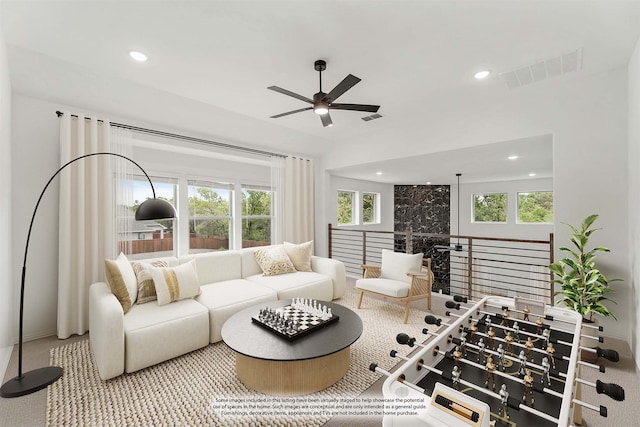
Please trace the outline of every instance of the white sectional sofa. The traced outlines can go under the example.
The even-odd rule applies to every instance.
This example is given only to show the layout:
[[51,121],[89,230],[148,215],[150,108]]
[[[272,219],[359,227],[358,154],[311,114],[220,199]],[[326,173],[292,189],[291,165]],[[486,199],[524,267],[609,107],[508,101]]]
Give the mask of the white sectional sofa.
[[311,272],[300,271],[265,277],[254,256],[254,251],[261,248],[248,248],[237,251],[212,252],[178,257],[160,258],[172,267],[194,260],[201,293],[195,298],[176,301],[166,305],[159,305],[154,301],[142,304],[134,304],[125,315],[120,303],[105,282],[93,283],[90,288],[90,343],[100,377],[104,380],[118,376],[125,372],[130,373],[220,341],[222,324],[232,315],[242,309],[263,302],[300,297],[329,301],[342,297],[345,291],[346,278],[344,264],[340,261],[315,256],[311,257]]

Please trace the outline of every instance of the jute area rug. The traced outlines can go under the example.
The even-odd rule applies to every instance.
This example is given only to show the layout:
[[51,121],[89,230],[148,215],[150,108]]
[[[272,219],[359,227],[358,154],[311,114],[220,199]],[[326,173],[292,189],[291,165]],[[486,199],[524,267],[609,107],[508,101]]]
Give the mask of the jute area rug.
[[[49,387],[47,398],[47,426],[69,425],[78,426],[110,425],[117,426],[189,426],[193,425],[224,426],[321,426],[334,414],[312,415],[291,411],[286,414],[269,415],[237,412],[228,415],[221,411],[217,402],[226,399],[233,402],[253,401],[272,398],[248,389],[236,378],[234,353],[224,343],[220,342],[171,360],[131,374],[125,374],[108,381],[101,381],[93,361],[88,339],[51,349],[51,363],[65,368],[63,377]],[[389,356],[390,349],[397,349],[403,354],[409,353],[409,348],[402,348],[394,340],[398,332],[405,332],[422,342],[426,337],[421,330],[427,326],[423,320],[425,312],[413,309],[407,325],[402,324],[403,307],[392,303],[365,297],[361,309],[355,309],[357,294],[348,291],[345,296],[335,302],[356,311],[363,321],[364,329],[362,335],[351,348],[351,365],[345,376],[334,385],[324,390],[307,396],[317,402],[355,398],[381,377],[367,368],[374,361],[383,369],[389,370],[399,362]]]

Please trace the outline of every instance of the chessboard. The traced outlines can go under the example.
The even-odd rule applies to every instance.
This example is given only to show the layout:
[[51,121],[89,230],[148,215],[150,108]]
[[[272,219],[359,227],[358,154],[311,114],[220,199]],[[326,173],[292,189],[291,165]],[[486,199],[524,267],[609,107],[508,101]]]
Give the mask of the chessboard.
[[291,304],[282,307],[274,308],[267,307],[261,310],[257,316],[252,316],[252,322],[287,340],[292,341],[300,338],[335,322],[339,320],[339,316],[335,315],[318,301],[306,299],[294,299]]

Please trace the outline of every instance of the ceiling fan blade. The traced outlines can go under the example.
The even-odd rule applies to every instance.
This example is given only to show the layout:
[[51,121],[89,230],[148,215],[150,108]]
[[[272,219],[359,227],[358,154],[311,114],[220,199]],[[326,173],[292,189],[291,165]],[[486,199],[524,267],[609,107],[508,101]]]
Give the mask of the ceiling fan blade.
[[313,100],[303,96],[287,90],[276,86],[271,86],[266,89],[268,89],[290,96],[308,103],[313,103]]
[[352,104],[331,104],[330,107],[331,109],[344,110],[349,110],[358,111],[369,112],[376,113],[380,107],[379,105],[374,105]]
[[321,120],[324,127],[331,126],[333,123],[329,113],[324,114],[320,115]]
[[329,100],[329,102],[333,102],[340,96],[348,90],[350,89],[356,84],[362,80],[354,75],[349,74],[335,87],[328,94],[324,96],[323,100]]
[[292,114],[298,113],[304,111],[311,110],[314,108],[312,107],[308,107],[304,108],[287,112],[272,116],[269,117],[272,118],[277,118],[285,116]]

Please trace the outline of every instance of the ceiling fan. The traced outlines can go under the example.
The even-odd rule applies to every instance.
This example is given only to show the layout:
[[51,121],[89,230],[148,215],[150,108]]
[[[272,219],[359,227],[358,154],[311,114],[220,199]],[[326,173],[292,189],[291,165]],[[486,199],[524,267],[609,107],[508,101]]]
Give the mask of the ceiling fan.
[[350,74],[328,93],[322,92],[322,71],[326,70],[326,62],[323,60],[317,60],[314,64],[314,69],[319,72],[319,92],[313,95],[313,100],[306,97],[276,86],[271,86],[267,88],[274,91],[290,96],[313,105],[308,107],[279,114],[269,117],[272,118],[277,118],[292,114],[298,113],[303,111],[312,110],[319,115],[322,123],[324,127],[333,125],[329,112],[331,109],[338,110],[346,110],[376,113],[380,107],[379,105],[350,104],[338,103],[334,103],[335,100],[362,80]]
[[[453,251],[460,252],[464,249],[458,238],[456,244],[452,246],[444,245],[434,245],[434,248],[439,252]],[[457,181],[457,228],[456,235],[460,236],[459,235],[460,215],[460,181],[461,173],[456,173]]]

